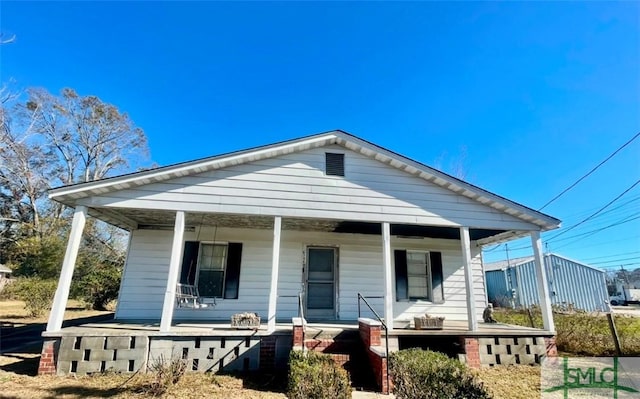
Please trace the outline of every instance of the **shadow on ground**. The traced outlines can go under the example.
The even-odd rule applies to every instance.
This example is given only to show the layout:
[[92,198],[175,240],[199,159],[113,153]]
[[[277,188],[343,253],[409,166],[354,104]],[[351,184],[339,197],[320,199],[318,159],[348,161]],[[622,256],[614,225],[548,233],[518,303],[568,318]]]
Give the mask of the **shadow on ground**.
[[241,379],[243,382],[243,388],[259,391],[285,393],[287,388],[287,371],[281,371],[279,372],[272,372],[268,373],[260,372],[235,373],[228,375]]
[[40,356],[37,356],[41,348],[42,347],[38,346],[32,349],[23,351],[22,353],[6,353],[1,356],[8,358],[15,359],[15,361],[5,365],[0,366],[0,370],[21,375],[36,376],[37,374],[39,364]]
[[51,396],[47,397],[52,399],[61,397],[70,398],[83,398],[87,397],[98,398],[108,398],[126,392],[136,392],[130,387],[101,388],[93,387],[88,387],[81,385],[74,385],[70,386],[62,386],[47,389],[51,392]]

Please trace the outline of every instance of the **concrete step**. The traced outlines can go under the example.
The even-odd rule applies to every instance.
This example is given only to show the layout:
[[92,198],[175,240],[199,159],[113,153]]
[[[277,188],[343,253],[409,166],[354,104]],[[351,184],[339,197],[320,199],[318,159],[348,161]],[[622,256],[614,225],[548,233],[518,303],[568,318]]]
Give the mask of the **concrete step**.
[[323,339],[346,340],[359,340],[360,338],[358,329],[329,328],[307,327],[305,334],[305,338],[314,339]]

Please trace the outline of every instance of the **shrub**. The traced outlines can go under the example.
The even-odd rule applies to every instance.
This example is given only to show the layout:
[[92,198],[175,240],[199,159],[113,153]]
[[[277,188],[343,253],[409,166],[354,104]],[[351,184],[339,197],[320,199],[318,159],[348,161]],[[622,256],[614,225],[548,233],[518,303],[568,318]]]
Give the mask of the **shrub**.
[[483,386],[465,366],[457,360],[450,358],[443,354],[431,351],[414,348],[393,353],[390,356],[390,371],[394,384],[393,391],[398,399],[429,399],[442,398],[477,399],[492,398]]
[[314,352],[304,352],[295,350],[290,352],[289,367],[289,383],[287,396],[291,399],[321,399],[325,398],[340,399],[346,399],[351,398],[351,388],[347,372],[336,364],[330,356]]
[[3,297],[13,299],[21,300],[25,302],[25,308],[31,317],[36,317],[41,316],[50,310],[57,285],[57,281],[50,279],[43,279],[35,277],[29,278],[19,278],[14,282],[6,287],[3,293]]
[[106,264],[93,264],[78,269],[77,275],[72,284],[71,291],[71,295],[76,298],[82,299],[91,309],[98,310],[106,310],[107,305],[112,301],[117,299],[122,275],[122,269],[119,265]]
[[184,375],[187,368],[187,361],[176,356],[175,355],[168,359],[161,355],[153,361],[149,367],[149,371],[153,376],[153,380],[144,391],[146,393],[156,397],[165,395],[170,387],[177,384]]

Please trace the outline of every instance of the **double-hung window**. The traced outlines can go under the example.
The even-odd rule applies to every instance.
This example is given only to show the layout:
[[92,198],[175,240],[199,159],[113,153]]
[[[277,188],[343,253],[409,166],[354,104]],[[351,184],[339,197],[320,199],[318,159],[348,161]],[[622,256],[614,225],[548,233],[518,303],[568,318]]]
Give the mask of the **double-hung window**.
[[442,254],[439,252],[433,252],[409,250],[394,250],[396,289],[396,300],[401,301],[405,300],[414,301],[423,300],[438,303],[444,302],[443,274]]
[[199,296],[213,298],[238,299],[239,294],[242,247],[242,243],[218,243],[191,241],[186,241],[184,245],[183,259],[180,276],[180,284],[197,285]]
[[410,300],[415,300],[420,299],[427,300],[431,300],[431,292],[429,255],[428,252],[407,251],[407,277],[408,295]]
[[225,268],[227,256],[227,244],[200,243],[200,254],[198,264],[198,270],[196,283],[200,296],[205,297],[222,297],[224,290],[225,272]]

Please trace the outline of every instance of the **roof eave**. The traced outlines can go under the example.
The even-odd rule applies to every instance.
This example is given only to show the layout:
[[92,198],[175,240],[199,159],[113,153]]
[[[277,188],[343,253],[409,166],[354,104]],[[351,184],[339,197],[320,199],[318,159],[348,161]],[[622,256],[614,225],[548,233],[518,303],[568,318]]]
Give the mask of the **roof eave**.
[[76,200],[82,198],[107,192],[111,189],[124,189],[162,181],[194,173],[199,173],[297,151],[302,151],[331,144],[337,144],[419,177],[432,183],[539,227],[541,231],[553,230],[560,226],[560,220],[497,195],[416,161],[340,130],[335,130],[301,138],[248,149],[182,163],[100,180],[55,188],[49,191],[49,198],[69,206],[75,206]]

